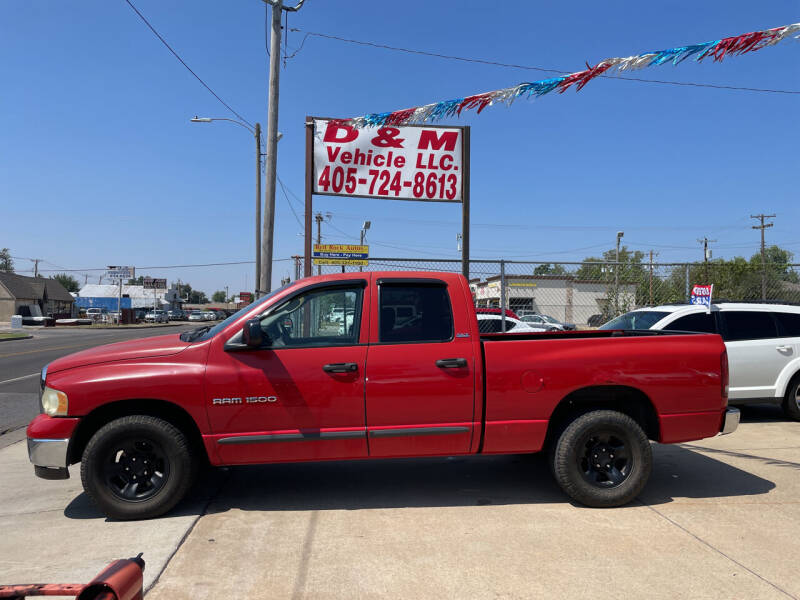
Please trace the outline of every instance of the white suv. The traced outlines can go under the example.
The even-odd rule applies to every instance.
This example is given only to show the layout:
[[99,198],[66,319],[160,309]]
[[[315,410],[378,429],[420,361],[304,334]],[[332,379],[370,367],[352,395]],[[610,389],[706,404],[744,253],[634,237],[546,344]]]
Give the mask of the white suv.
[[759,303],[724,303],[712,304],[710,313],[705,306],[680,304],[643,308],[622,315],[603,325],[599,329],[651,329],[717,333],[722,336],[727,349],[730,371],[729,403],[733,405],[768,402],[782,405],[786,415],[795,420],[800,420],[800,306]]

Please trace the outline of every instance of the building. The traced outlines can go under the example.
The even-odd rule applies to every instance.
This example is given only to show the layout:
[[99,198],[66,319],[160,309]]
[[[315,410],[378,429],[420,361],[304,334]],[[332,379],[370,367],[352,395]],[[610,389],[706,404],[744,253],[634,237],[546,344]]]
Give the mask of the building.
[[[525,311],[534,312],[548,315],[562,321],[584,326],[593,314],[608,314],[608,304],[614,299],[614,284],[601,281],[580,280],[571,275],[506,275],[506,307],[519,314]],[[483,281],[471,280],[470,285],[476,305],[480,307],[499,307],[501,298],[501,283],[500,276],[492,276]],[[636,284],[620,282],[619,287],[619,307],[622,312],[635,308]]]
[[[184,301],[180,297],[175,285],[167,289],[146,289],[140,285],[123,285],[121,308],[144,309],[151,309],[155,308],[166,310],[180,309]],[[86,284],[81,288],[75,301],[78,308],[105,308],[110,311],[117,311],[121,287],[117,284]]]
[[10,321],[12,316],[20,313],[20,307],[38,307],[32,310],[22,311],[35,316],[38,311],[42,316],[67,317],[72,316],[73,305],[74,299],[58,280],[41,277],[29,277],[7,272],[0,272],[0,321]]

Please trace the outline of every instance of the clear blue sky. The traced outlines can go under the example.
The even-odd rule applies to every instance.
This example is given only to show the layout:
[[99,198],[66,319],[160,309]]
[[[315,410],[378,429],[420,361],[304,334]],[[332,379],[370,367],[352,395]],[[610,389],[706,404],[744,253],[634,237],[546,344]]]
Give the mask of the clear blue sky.
[[[11,248],[13,256],[43,258],[41,269],[102,267],[109,264],[160,265],[249,260],[253,259],[254,149],[251,135],[228,123],[190,124],[190,116],[231,116],[164,48],[123,0],[69,2],[5,0],[0,5],[0,245]],[[766,238],[800,255],[797,189],[800,97],[603,80],[592,81],[584,90],[494,108],[447,123],[472,125],[472,257],[579,260],[613,247],[616,230],[625,230],[624,243],[634,250],[655,250],[662,261],[700,260],[698,237],[716,238],[714,257],[754,254],[760,241],[748,215],[761,212],[779,215]],[[800,21],[798,0],[675,2],[669,4],[610,2],[595,4],[463,1],[408,3],[308,0],[302,10],[289,16],[289,27],[442,53],[572,71],[607,57],[630,55]],[[546,74],[411,55],[310,37],[281,73],[279,177],[303,199],[304,115],[346,117],[419,105],[545,78]],[[219,1],[133,0],[136,5],[200,76],[247,120],[266,122],[267,52],[262,0]],[[350,242],[369,218],[371,255],[455,257],[460,206],[316,196],[314,209],[334,215],[322,231],[326,242]],[[800,42],[792,40],[756,53],[723,61],[645,69],[637,74],[647,78],[800,91]],[[253,287],[252,265],[198,269],[146,270],[150,275],[181,279],[209,293],[228,285],[231,291]],[[275,258],[302,254],[302,230],[278,188]],[[291,262],[275,263],[275,280],[292,272]],[[300,45],[302,34],[289,32],[289,51]],[[32,268],[30,261],[16,260],[19,271]]]

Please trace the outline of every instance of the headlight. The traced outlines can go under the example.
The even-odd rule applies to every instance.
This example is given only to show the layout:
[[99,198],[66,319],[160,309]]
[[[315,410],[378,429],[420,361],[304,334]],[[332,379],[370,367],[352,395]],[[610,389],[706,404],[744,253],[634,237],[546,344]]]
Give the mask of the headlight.
[[68,400],[67,395],[63,392],[46,387],[45,386],[41,400],[42,412],[50,416],[64,416],[68,414]]

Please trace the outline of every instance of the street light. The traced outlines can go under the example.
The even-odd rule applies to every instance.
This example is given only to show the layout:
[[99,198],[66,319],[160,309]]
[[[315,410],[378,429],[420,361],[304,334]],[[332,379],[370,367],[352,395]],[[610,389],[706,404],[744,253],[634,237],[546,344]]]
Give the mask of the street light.
[[616,235],[616,263],[614,271],[615,273],[615,317],[619,314],[619,260],[620,243],[621,239],[624,235],[624,231],[618,231]]
[[[256,209],[255,222],[256,244],[255,279],[256,283],[260,280],[261,266],[261,256],[260,252],[261,242],[261,159],[262,155],[261,150],[261,128],[260,123],[256,122],[254,128],[240,121],[227,118],[209,118],[196,116],[189,120],[194,123],[209,123],[215,121],[225,121],[236,124],[246,129],[254,136],[256,144]],[[258,297],[258,290],[256,290],[256,297]]]
[[[365,241],[366,231],[370,229],[371,225],[371,221],[368,220],[363,222],[362,228],[360,232],[360,245],[363,246]],[[359,266],[359,271],[363,271],[363,267]]]
[[[195,116],[189,120],[193,123],[209,123],[215,121],[225,121],[236,124],[246,129],[254,136],[256,143],[256,205],[255,222],[256,234],[255,238],[256,246],[255,274],[256,288],[258,288],[262,266],[261,257],[261,165],[262,156],[266,156],[261,151],[261,128],[260,123],[256,122],[254,128],[238,120],[227,118],[211,118]],[[279,140],[284,136],[279,131],[276,138]],[[256,298],[259,298],[259,290],[256,289]]]

